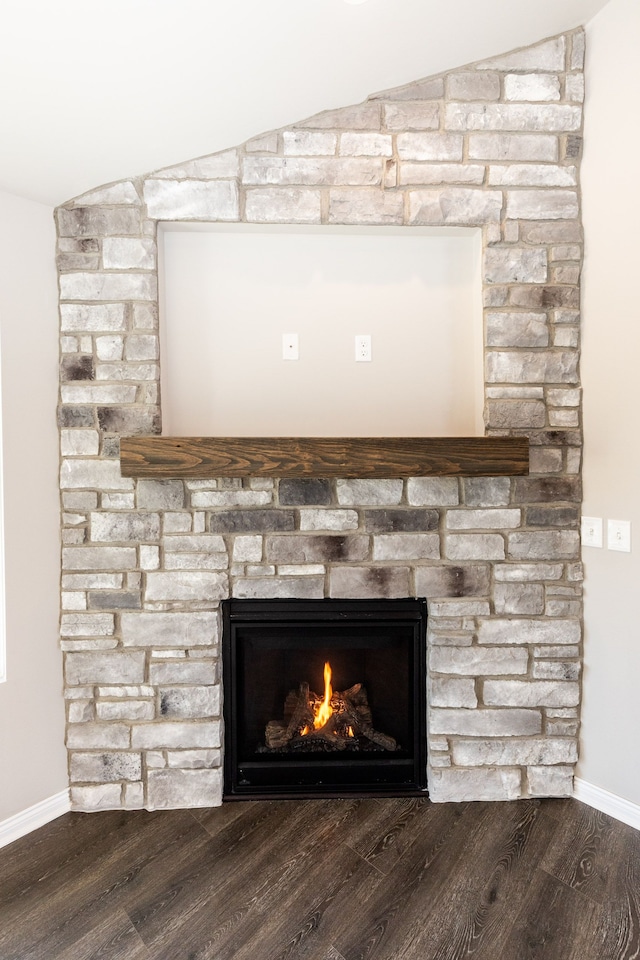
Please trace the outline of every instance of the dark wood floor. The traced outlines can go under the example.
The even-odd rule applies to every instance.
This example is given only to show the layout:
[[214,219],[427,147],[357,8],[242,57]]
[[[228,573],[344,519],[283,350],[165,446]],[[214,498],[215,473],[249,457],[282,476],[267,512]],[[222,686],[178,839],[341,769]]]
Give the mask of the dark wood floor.
[[640,833],[574,800],[433,805],[421,799],[238,802],[211,810],[69,814],[0,851],[0,960],[366,960],[539,960],[630,960],[640,958]]

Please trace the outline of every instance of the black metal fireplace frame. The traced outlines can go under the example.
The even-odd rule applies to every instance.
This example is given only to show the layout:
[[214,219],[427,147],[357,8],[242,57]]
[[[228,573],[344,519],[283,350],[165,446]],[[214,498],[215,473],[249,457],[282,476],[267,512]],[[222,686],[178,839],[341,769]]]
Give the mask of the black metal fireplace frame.
[[[224,800],[375,796],[427,796],[426,769],[426,599],[404,598],[389,600],[243,600],[231,599],[222,602],[223,626],[222,652],[224,707],[224,781],[223,796]],[[411,634],[409,671],[411,675],[411,744],[401,759],[371,757],[354,763],[351,759],[336,758],[330,762],[323,758],[316,762],[269,757],[265,764],[271,773],[264,773],[260,761],[243,761],[241,742],[238,734],[241,705],[238,690],[239,671],[238,632],[252,624],[335,623],[340,631],[350,626],[384,625],[387,620],[391,626]],[[267,782],[274,771],[282,773],[283,783]],[[290,782],[300,774],[305,782]]]

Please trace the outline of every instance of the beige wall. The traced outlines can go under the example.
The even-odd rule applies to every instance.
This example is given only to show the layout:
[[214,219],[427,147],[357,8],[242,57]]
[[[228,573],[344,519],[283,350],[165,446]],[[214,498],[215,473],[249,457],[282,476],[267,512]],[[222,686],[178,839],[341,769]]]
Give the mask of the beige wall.
[[640,578],[640,434],[638,423],[638,378],[640,374],[640,302],[638,296],[640,201],[638,181],[640,70],[637,53],[640,36],[640,7],[636,0],[613,0],[587,25],[587,86],[585,151],[582,173],[586,251],[583,299],[584,329],[582,364],[585,426],[584,515],[601,517],[606,518],[632,521],[632,553],[585,547],[586,631],[582,758],[577,775],[590,783],[640,805],[640,768],[637,735],[640,728],[640,635],[638,605]]
[[0,821],[64,790],[67,786],[61,658],[57,643],[59,562],[57,470],[58,459],[55,414],[57,382],[57,336],[55,258],[55,234],[51,208],[0,191],[0,261],[4,267],[0,284],[0,328],[2,352],[3,452],[4,462],[7,678],[0,686]]

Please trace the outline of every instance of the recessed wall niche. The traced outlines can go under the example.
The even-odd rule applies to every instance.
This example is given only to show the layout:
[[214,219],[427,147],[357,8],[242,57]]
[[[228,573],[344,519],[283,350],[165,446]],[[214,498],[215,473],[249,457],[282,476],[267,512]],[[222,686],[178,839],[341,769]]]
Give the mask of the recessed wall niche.
[[[180,223],[162,226],[161,235],[161,306],[163,433],[174,436],[481,436],[483,395],[480,230],[456,228],[368,227]],[[355,335],[372,335],[372,362],[355,362]],[[299,360],[282,359],[282,334],[299,334]]]

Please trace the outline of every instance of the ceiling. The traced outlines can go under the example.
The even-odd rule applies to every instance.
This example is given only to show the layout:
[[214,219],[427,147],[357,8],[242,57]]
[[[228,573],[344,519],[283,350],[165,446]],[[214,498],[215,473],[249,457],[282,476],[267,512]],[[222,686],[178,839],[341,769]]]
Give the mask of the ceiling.
[[337,0],[111,0],[107,3],[73,0],[3,0],[0,11],[0,188],[53,206],[101,184],[232,146],[258,133],[291,123],[324,109],[360,102],[370,93],[529,44],[587,22],[608,0],[371,0],[358,4]]

